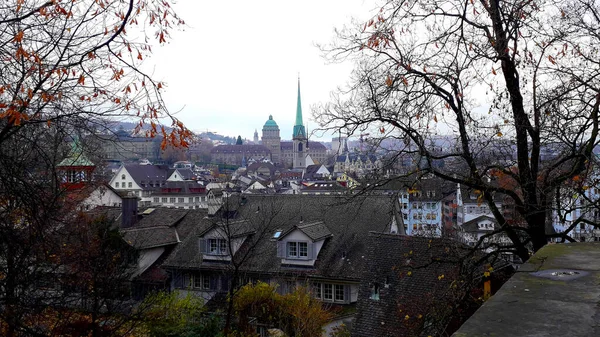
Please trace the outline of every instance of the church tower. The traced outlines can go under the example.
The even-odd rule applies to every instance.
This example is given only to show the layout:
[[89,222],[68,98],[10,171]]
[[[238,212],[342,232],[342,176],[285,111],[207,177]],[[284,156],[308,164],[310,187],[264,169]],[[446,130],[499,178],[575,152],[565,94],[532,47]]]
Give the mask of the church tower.
[[298,89],[297,100],[296,119],[295,124],[293,130],[293,168],[297,168],[306,169],[306,157],[308,153],[307,144],[307,137],[304,125],[303,124],[301,101],[300,88],[300,81],[298,78]]

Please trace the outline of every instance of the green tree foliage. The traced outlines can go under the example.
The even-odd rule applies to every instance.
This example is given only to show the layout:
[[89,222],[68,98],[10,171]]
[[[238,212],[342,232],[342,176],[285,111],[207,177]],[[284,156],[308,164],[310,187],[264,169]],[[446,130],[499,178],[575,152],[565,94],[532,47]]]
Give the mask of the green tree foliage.
[[243,144],[243,140],[242,140],[241,136],[238,136],[236,141],[236,145],[241,145]]
[[222,320],[217,316],[207,316],[203,307],[203,300],[196,296],[190,294],[184,295],[178,292],[158,292],[148,296],[139,307],[144,308],[142,317],[147,334],[152,337],[180,337],[205,336],[207,337],[219,335],[222,327]]
[[259,282],[255,285],[249,284],[242,287],[238,292],[234,300],[234,307],[239,319],[239,332],[246,334],[253,334],[254,328],[250,323],[250,318],[256,318],[257,322],[281,329],[289,336],[320,336],[323,331],[323,326],[332,319],[332,314],[325,309],[320,301],[316,300],[305,287],[298,287],[291,293],[282,296],[276,292],[276,287],[263,282]]

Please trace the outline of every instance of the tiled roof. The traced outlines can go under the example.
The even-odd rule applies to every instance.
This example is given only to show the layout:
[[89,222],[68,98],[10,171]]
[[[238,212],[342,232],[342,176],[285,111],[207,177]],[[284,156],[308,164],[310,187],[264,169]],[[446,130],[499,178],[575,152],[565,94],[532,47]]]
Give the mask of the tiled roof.
[[315,178],[314,176],[323,165],[321,164],[313,164],[315,165],[311,165],[307,166],[304,175],[304,179],[310,180],[311,179]]
[[141,209],[139,213],[141,217],[134,226],[123,230],[123,234],[126,241],[138,249],[145,249],[149,248],[176,244],[187,237],[194,225],[191,221],[183,221],[190,212],[193,213],[190,218],[200,215],[206,215],[206,211],[201,212],[193,210],[164,208],[159,206],[158,208]]
[[[146,189],[153,189],[148,185],[150,181],[162,183],[168,178],[169,174],[169,170],[168,166],[164,165],[141,165],[134,164],[130,165],[125,165],[125,168],[137,184]],[[141,181],[144,181],[146,186],[147,187],[142,186]]]
[[[359,289],[356,318],[353,325],[352,336],[380,336],[384,337],[421,335],[414,332],[410,327],[427,325],[428,313],[432,305],[446,305],[451,301],[449,287],[460,266],[455,263],[443,263],[460,253],[455,243],[442,239],[434,239],[374,233],[364,240],[367,247],[366,258],[369,262]],[[372,287],[376,284],[379,288],[379,299],[371,299]]]
[[[309,274],[316,277],[357,280],[367,264],[365,256],[369,231],[383,231],[392,217],[392,199],[385,196],[377,196],[348,198],[327,196],[279,195],[275,196],[263,195],[246,195],[238,210],[241,217],[251,223],[256,231],[244,244],[240,250],[251,245],[254,249],[251,258],[243,264],[242,268],[247,271],[269,273],[290,272],[290,266],[281,266],[281,259],[277,257],[277,240],[270,240],[276,230],[288,231],[303,220],[308,224],[320,221],[325,225],[303,229],[316,238],[320,238],[331,233],[331,237],[326,240],[320,252],[314,269],[292,270],[296,272]],[[218,266],[214,263],[202,261],[202,256],[198,251],[198,235],[219,220],[200,219],[199,223],[195,230],[182,244],[178,245],[173,254],[165,262],[164,266],[168,268],[198,269],[203,268],[226,268],[226,266]]]
[[456,191],[456,184],[442,179],[437,177],[430,177],[426,178],[422,177],[415,180],[409,188],[421,192],[417,194],[415,193],[410,193],[409,198],[412,201],[422,201],[441,200],[445,196]]
[[211,154],[220,153],[255,153],[259,152],[266,153],[270,153],[269,149],[263,145],[219,145],[211,148]]
[[177,238],[176,229],[165,226],[161,226],[157,227],[141,227],[143,228],[134,227],[122,230],[124,238],[129,244],[138,249],[145,249],[175,244],[178,242]]
[[203,185],[199,184],[195,181],[166,181],[164,185],[159,188],[155,188],[154,195],[167,194],[191,194],[204,195],[207,193],[206,189]]
[[478,223],[482,221],[491,221],[494,226],[493,230],[500,229],[500,227],[496,219],[492,217],[486,215],[482,215],[480,216],[475,218],[471,220],[466,222],[461,226],[464,231],[467,232],[477,232],[481,230],[478,227]]
[[140,209],[138,214],[142,215],[141,219],[138,220],[134,227],[136,228],[145,227],[160,227],[158,226],[172,227],[176,225],[187,213],[190,210],[182,209],[169,208],[159,207],[155,207],[157,208]]
[[322,221],[317,221],[319,222],[315,222],[307,224],[298,225],[296,228],[308,236],[312,241],[318,241],[328,237],[332,236],[332,233]]
[[251,222],[243,220],[235,220],[231,219],[229,220],[225,219],[218,222],[214,222],[218,220],[218,217],[213,221],[213,226],[205,227],[203,231],[197,233],[198,237],[201,237],[214,228],[224,228],[230,237],[233,238],[245,236],[253,234],[255,232],[255,228]]
[[194,173],[191,169],[187,168],[177,168],[177,170],[179,173],[182,179],[187,180],[192,180],[196,178],[195,174]]
[[336,158],[336,162],[345,162],[347,157],[350,162],[354,162],[360,159],[363,163],[365,163],[369,161],[374,162],[378,159],[375,155],[355,154],[356,153],[348,153],[350,154],[345,154],[337,156]]

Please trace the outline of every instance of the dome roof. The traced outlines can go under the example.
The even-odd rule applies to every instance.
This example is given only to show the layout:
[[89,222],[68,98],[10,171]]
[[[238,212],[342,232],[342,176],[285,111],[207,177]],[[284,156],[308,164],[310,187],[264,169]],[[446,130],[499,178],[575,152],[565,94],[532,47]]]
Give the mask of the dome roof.
[[270,115],[268,120],[266,122],[263,127],[263,129],[279,129],[277,124],[273,119],[272,115]]

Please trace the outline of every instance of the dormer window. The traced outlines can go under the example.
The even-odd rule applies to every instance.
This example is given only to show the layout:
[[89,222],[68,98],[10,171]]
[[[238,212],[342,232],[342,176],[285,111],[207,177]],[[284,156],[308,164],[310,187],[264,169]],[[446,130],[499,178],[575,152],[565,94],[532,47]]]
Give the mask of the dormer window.
[[209,255],[228,255],[228,248],[227,241],[226,239],[214,238],[209,238],[202,241],[206,242],[205,243],[205,245],[203,253]]

